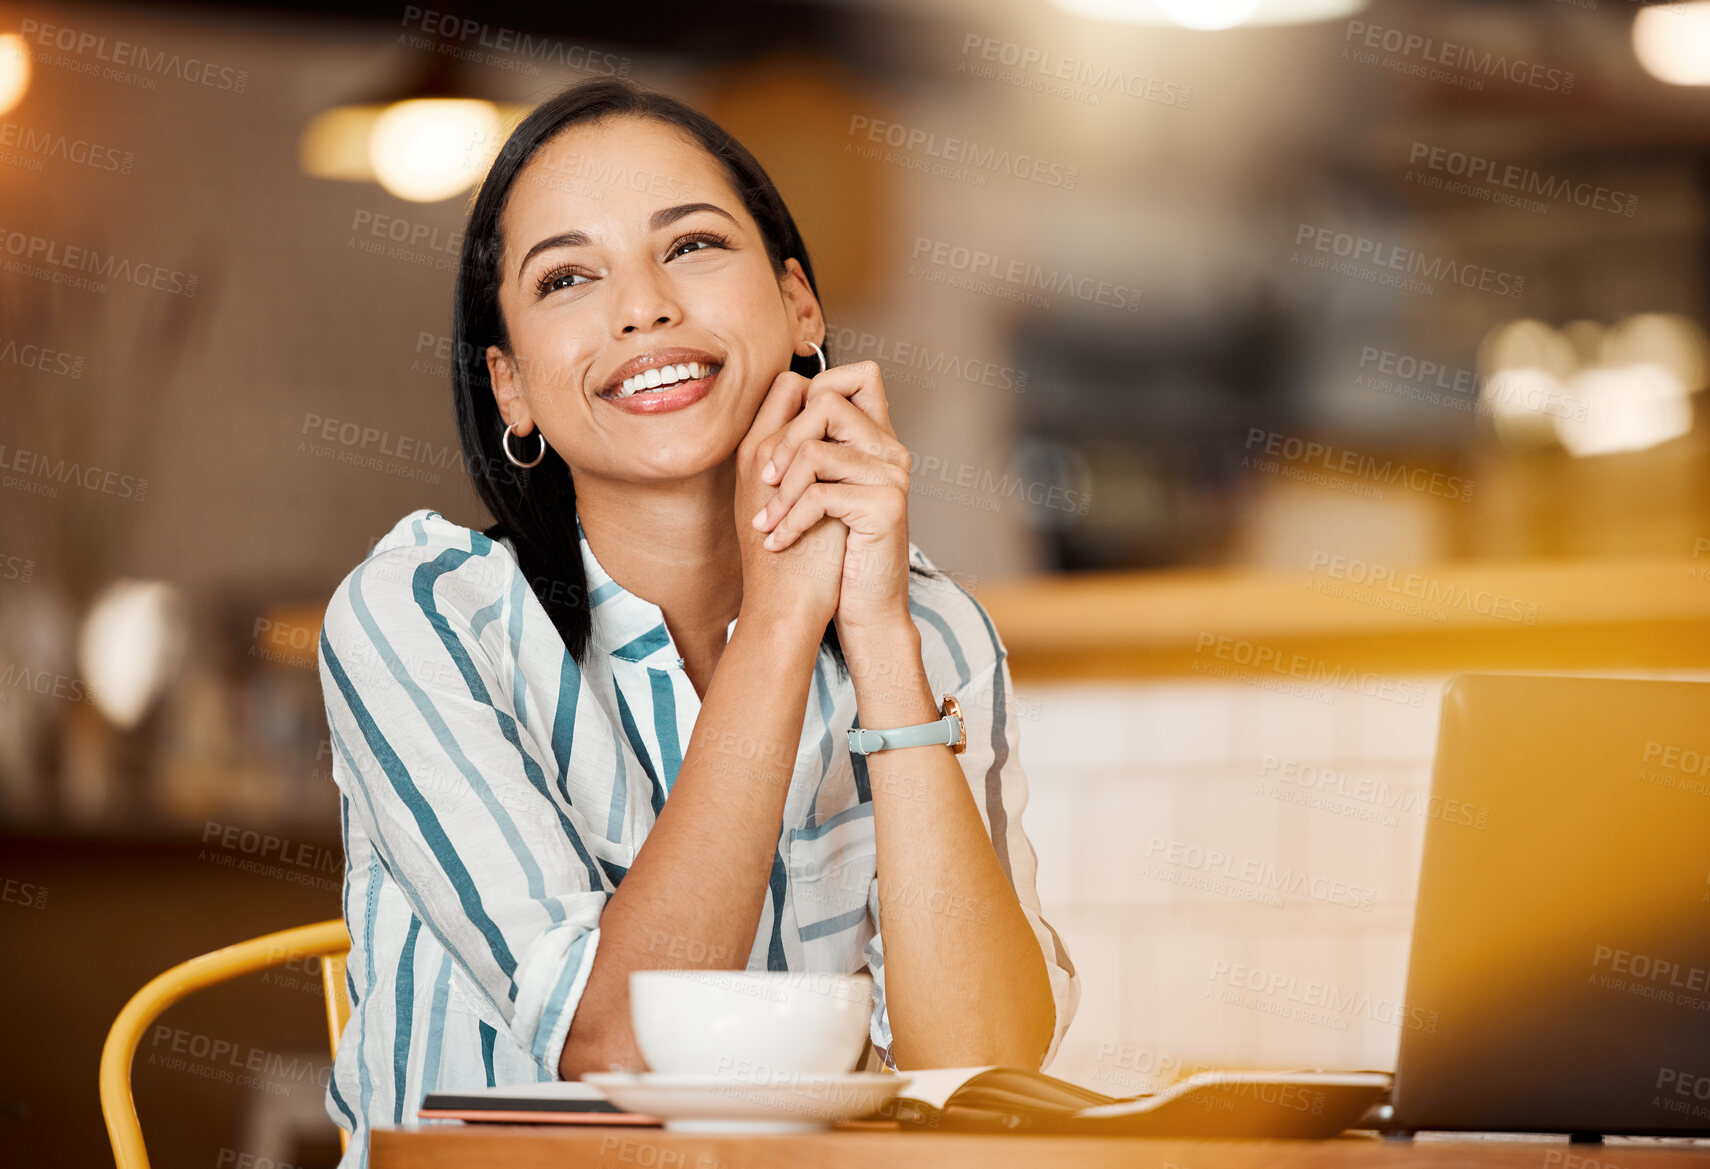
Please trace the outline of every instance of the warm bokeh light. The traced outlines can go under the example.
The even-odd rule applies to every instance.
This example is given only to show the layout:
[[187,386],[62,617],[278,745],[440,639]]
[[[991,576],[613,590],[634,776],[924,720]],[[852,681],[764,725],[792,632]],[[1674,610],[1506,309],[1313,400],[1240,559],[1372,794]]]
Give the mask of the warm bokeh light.
[[1635,18],[1632,34],[1634,51],[1643,67],[1655,77],[1670,84],[1699,86],[1710,85],[1710,0],[1687,0],[1666,5],[1641,8]]
[[1363,10],[1368,0],[1052,0],[1057,7],[1080,16],[1123,23],[1173,25],[1192,29],[1213,30],[1237,27],[1301,23],[1338,19]]
[[313,117],[300,136],[298,148],[300,170],[311,177],[348,181],[374,181],[375,175],[369,151],[370,138],[376,122],[387,107],[385,103],[338,106]]
[[527,106],[462,99],[413,99],[392,103],[349,104],[328,109],[312,118],[298,138],[299,169],[311,177],[342,181],[377,182],[395,196],[417,202],[438,202],[467,190],[484,174],[506,132],[529,111]]
[[1200,29],[1221,29],[1234,27],[1250,20],[1261,6],[1262,0],[1157,0],[1157,6],[1161,8],[1177,23],[1185,27]]
[[1483,400],[1499,438],[1511,450],[1523,451],[1550,445],[1556,441],[1556,432],[1549,411],[1550,404],[1566,402],[1566,390],[1562,381],[1548,370],[1534,366],[1507,367],[1486,381],[1483,388]]
[[82,628],[78,645],[79,666],[92,688],[95,704],[116,725],[127,730],[139,723],[161,691],[176,673],[184,651],[185,629],[184,603],[177,588],[166,582],[126,579],[113,583],[98,596]]
[[28,89],[31,77],[31,61],[26,43],[20,35],[13,33],[0,34],[0,115],[16,107]]
[[382,113],[373,125],[369,140],[369,152],[376,178],[387,191],[401,198],[417,202],[438,202],[469,188],[478,174],[466,161],[478,143],[489,141],[498,133],[501,114],[491,102],[462,99],[415,99],[394,104]]
[[1575,412],[1552,416],[1557,437],[1572,456],[1584,456],[1644,450],[1685,434],[1692,428],[1692,409],[1686,388],[1671,371],[1650,361],[1621,367],[1589,369],[1576,374],[1567,387],[1571,399],[1586,406],[1583,419]]
[[1675,314],[1648,313],[1631,316],[1610,327],[1588,320],[1571,321],[1558,330],[1538,320],[1522,319],[1497,327],[1486,338],[1480,350],[1481,399],[1504,446],[1518,451],[1558,443],[1575,457],[1643,450],[1689,433],[1693,419],[1691,395],[1710,381],[1710,344],[1692,321]]
[[1606,363],[1616,365],[1654,362],[1671,371],[1688,392],[1695,392],[1710,386],[1710,341],[1692,320],[1679,314],[1645,313],[1625,318],[1614,326],[1605,337],[1603,355]]

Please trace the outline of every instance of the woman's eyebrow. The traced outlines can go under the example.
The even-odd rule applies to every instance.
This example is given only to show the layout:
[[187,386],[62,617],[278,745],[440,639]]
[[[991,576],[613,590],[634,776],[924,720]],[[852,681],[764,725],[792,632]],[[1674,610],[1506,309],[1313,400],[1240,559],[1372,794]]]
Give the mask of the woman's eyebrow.
[[[688,215],[701,211],[712,211],[728,219],[733,225],[740,226],[734,216],[716,205],[704,202],[697,202],[663,208],[653,213],[649,221],[649,231],[657,231]],[[581,247],[590,245],[591,240],[587,233],[580,230],[572,230],[544,238],[532,246],[523,258],[518,270],[520,276],[535,256],[541,252],[561,247]]]

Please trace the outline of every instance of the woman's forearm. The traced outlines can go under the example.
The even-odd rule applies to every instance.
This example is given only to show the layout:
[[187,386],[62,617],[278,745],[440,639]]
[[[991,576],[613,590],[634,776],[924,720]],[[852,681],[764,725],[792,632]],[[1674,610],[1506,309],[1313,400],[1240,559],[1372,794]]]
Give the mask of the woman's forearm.
[[635,1068],[643,1065],[630,1022],[628,979],[633,970],[657,968],[741,969],[745,966],[757,932],[799,744],[809,685],[823,628],[744,609],[718,662],[671,793],[622,882],[603,908],[594,962],[559,1061],[559,1075],[566,1080],[616,1065]]
[[[1039,1069],[1054,1030],[1055,1010],[1044,954],[995,853],[957,756],[942,744],[885,750],[865,757],[874,806],[880,912],[884,942],[886,1002],[892,1029],[894,1058],[899,1068],[1000,1065]],[[918,630],[912,626],[845,645],[862,727],[890,727],[923,723],[938,718],[938,703],[925,677]]]

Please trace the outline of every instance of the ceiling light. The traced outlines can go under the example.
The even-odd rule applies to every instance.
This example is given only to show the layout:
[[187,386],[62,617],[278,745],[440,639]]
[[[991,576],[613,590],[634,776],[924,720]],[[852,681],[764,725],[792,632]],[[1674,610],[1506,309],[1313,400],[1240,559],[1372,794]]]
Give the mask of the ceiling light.
[[1247,26],[1283,25],[1340,19],[1364,10],[1368,0],[1051,0],[1059,9],[1087,18],[1128,24],[1169,26],[1208,30]]
[[1686,86],[1710,86],[1710,0],[1687,0],[1680,2],[1641,8],[1636,15],[1632,31],[1632,43],[1639,62],[1656,78],[1670,84]]
[[452,55],[440,52],[413,61],[403,80],[383,83],[313,117],[298,137],[298,157],[301,170],[312,177],[341,181],[377,182],[394,196],[416,202],[438,202],[452,197],[477,184],[496,155],[505,131],[528,114],[530,107],[468,98],[469,85]]
[[387,190],[398,197],[417,202],[437,202],[469,188],[479,175],[469,163],[471,153],[480,143],[492,141],[500,130],[500,111],[491,102],[463,99],[417,99],[396,103],[380,114],[373,124],[368,139],[369,156],[378,182]]
[[0,113],[8,112],[18,104],[29,87],[31,75],[31,58],[24,38],[16,33],[0,34]]
[[382,103],[339,106],[325,111],[311,119],[298,140],[299,167],[310,177],[347,181],[375,181],[375,175],[369,151],[369,140],[374,125],[388,105]]
[[96,706],[116,725],[127,730],[136,726],[179,668],[185,647],[185,606],[179,590],[165,582],[121,579],[108,586],[97,598],[79,633],[78,655],[81,672],[90,685]]

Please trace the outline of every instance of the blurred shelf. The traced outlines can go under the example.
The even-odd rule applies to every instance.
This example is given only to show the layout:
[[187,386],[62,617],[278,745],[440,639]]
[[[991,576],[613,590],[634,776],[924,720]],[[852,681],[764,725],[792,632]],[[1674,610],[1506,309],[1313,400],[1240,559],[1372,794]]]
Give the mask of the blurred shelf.
[[1710,558],[1633,561],[1461,562],[1394,570],[1395,580],[1359,583],[1313,572],[1185,571],[1092,574],[1010,581],[983,586],[978,594],[1011,655],[1012,673],[1032,680],[1198,674],[1211,662],[1246,669],[1292,663],[1296,654],[1335,667],[1426,673],[1463,670],[1629,670],[1710,668]]

